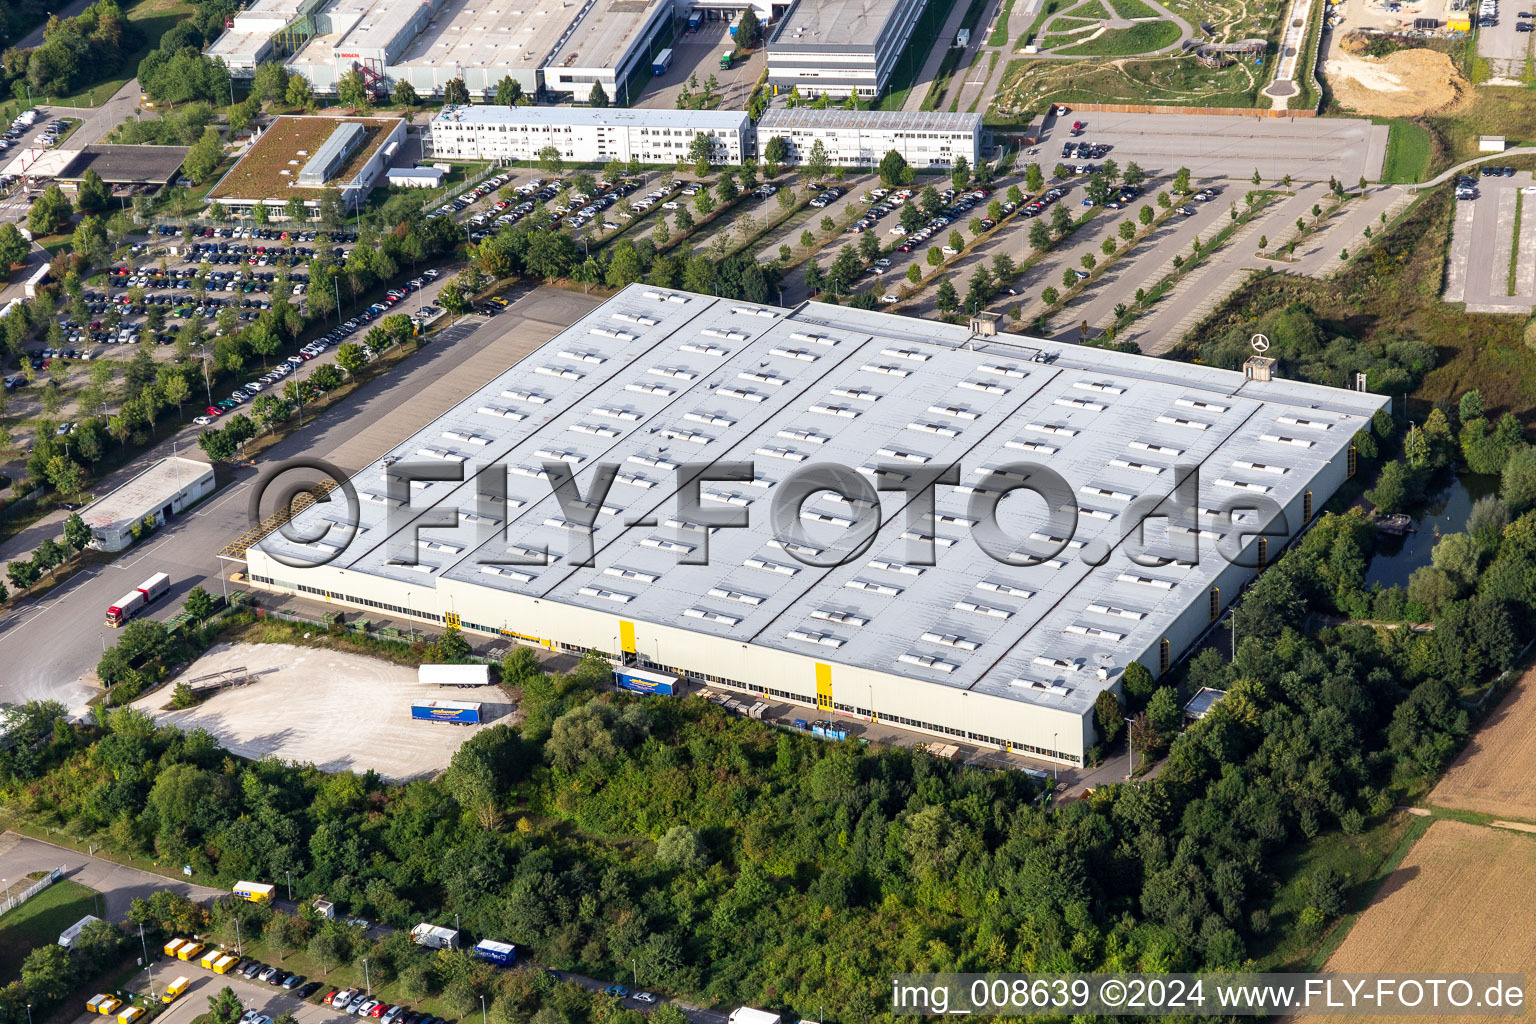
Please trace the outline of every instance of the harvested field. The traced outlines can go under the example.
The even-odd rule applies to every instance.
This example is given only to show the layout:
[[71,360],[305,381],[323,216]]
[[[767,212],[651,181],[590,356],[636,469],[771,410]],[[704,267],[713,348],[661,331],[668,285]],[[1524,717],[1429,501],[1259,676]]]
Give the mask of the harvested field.
[[1432,791],[1428,801],[1439,806],[1469,810],[1507,818],[1536,821],[1536,775],[1530,768],[1536,761],[1536,669],[1523,676],[1472,737],[1468,745]]
[[[1455,972],[1532,972],[1536,965],[1536,837],[1448,820],[1436,821],[1386,880],[1375,900],[1327,962],[1324,971],[1443,975]],[[1464,1016],[1414,1016],[1416,1022],[1464,1020]],[[1331,1016],[1307,1019],[1333,1024],[1349,1018]]]
[[1403,49],[1380,59],[1349,54],[1341,47],[1331,51],[1324,65],[1323,72],[1338,104],[1346,109],[1370,116],[1414,116],[1443,110],[1457,103],[1469,85],[1446,54],[1426,49]]

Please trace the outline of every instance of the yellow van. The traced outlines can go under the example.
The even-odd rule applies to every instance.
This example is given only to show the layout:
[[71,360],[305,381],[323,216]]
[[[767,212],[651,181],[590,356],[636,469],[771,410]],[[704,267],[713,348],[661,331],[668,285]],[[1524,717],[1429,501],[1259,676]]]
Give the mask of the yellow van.
[[218,974],[225,974],[233,968],[239,963],[241,958],[237,955],[230,953],[224,953],[213,965],[212,970]]
[[177,959],[184,961],[190,961],[195,959],[206,948],[204,944],[193,941],[184,945],[177,951],[176,955]]
[[213,969],[215,963],[225,955],[224,951],[216,948],[207,951],[203,953],[200,963],[204,969]]
[[161,1000],[164,1003],[171,1003],[186,991],[189,986],[190,982],[187,977],[179,977],[169,985]]
[[132,1024],[146,1013],[143,1007],[135,1006],[131,1006],[118,1013],[117,1018],[119,1024]]
[[95,994],[86,1004],[89,1012],[94,1013],[100,1013],[100,1005],[112,997],[107,994]]
[[110,1016],[117,1012],[123,1005],[122,1001],[109,995],[97,1005],[97,1012],[104,1016]]
[[169,957],[176,957],[183,946],[189,943],[189,939],[175,938],[165,944],[163,948],[164,954]]

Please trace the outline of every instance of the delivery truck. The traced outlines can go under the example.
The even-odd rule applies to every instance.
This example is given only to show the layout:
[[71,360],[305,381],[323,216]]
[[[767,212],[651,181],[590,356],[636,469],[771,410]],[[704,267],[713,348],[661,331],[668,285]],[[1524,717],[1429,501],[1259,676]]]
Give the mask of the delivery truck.
[[166,956],[174,959],[183,945],[188,945],[190,940],[179,938],[173,938],[164,945],[163,951]]
[[454,930],[432,925],[423,922],[413,927],[411,934],[413,940],[419,945],[435,949],[458,949],[458,932]]
[[220,949],[210,949],[204,952],[200,962],[201,967],[205,969],[212,970],[218,961],[226,955],[224,951]]
[[177,951],[176,958],[183,961],[195,961],[205,948],[204,944],[196,942],[190,942],[185,944]]
[[94,1013],[101,1013],[100,1006],[112,998],[109,994],[99,993],[89,999],[86,1004],[89,1012]]
[[703,12],[696,10],[689,15],[687,21],[687,27],[689,32],[695,32],[701,27],[703,19]]
[[653,76],[659,76],[664,75],[668,70],[672,61],[673,53],[672,48],[668,48],[661,51],[653,60]]
[[412,701],[411,708],[411,717],[416,720],[448,722],[454,724],[465,725],[480,724],[482,703],[440,700]]
[[616,686],[637,692],[670,696],[674,695],[680,679],[674,675],[617,664],[614,668],[614,681]]
[[93,915],[87,915],[81,919],[60,934],[58,944],[66,949],[73,949],[74,943],[86,926],[100,919]]
[[176,979],[168,986],[166,992],[162,995],[161,999],[163,1003],[171,1003],[186,991],[190,983],[190,979],[184,976]]
[[137,1020],[145,1015],[146,1011],[143,1007],[135,1006],[130,1006],[121,1010],[117,1015],[118,1024],[134,1024]]
[[239,955],[232,953],[226,953],[213,964],[212,970],[217,974],[225,974],[234,969],[241,960]]
[[478,943],[473,950],[476,957],[484,961],[504,966],[512,966],[515,962],[516,952],[513,944],[486,939]]
[[241,881],[236,883],[232,891],[234,895],[249,902],[262,904],[271,903],[274,897],[275,887],[270,884]]
[[136,615],[141,613],[152,603],[169,592],[170,586],[170,577],[164,573],[158,573],[148,579],[107,609],[105,623],[112,628],[118,628]]

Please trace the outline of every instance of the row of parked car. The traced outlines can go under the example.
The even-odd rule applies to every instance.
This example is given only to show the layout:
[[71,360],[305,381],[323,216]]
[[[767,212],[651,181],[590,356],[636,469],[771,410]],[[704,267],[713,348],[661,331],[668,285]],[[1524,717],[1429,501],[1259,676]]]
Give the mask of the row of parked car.
[[[945,204],[931,216],[926,223],[909,233],[899,225],[892,228],[892,233],[907,235],[902,243],[896,247],[898,251],[909,252],[961,217],[991,195],[990,189],[979,188],[962,194],[950,188],[940,194],[940,201]],[[981,221],[984,229],[989,229],[997,223],[988,216]],[[943,249],[944,256],[952,256],[958,252],[947,244]],[[1010,202],[1003,205],[1004,213],[1011,213],[1017,207]]]
[[[820,209],[824,208],[839,198],[846,194],[846,190],[837,186],[830,186],[825,188],[821,188],[818,195],[810,201],[808,205],[813,208]],[[813,183],[810,187],[816,190],[819,186]]]
[[402,1005],[393,1005],[370,997],[366,992],[349,988],[330,991],[321,1001],[334,1010],[359,1017],[379,1020],[383,1024],[446,1024],[445,1019],[409,1009]]
[[[337,230],[304,230],[262,227],[196,227],[193,233],[195,238],[250,239],[312,242],[355,243],[358,237],[356,232]],[[162,236],[182,235],[182,228],[168,224],[158,224],[151,229],[152,233]]]

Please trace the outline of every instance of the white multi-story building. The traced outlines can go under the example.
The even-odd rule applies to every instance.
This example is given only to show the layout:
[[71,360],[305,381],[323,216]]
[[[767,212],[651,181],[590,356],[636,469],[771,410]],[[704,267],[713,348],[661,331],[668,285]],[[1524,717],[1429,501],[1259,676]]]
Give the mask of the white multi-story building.
[[467,106],[443,107],[430,123],[425,142],[428,156],[435,159],[458,160],[523,161],[537,160],[541,151],[553,145],[567,162],[606,163],[614,159],[652,164],[670,164],[687,157],[696,135],[707,135],[714,141],[713,163],[735,165],[752,152],[750,119],[745,111],[684,111],[669,109]]
[[[767,43],[769,84],[784,92],[797,87],[803,95],[845,97],[853,94],[873,99],[886,87],[926,5],[926,0],[798,0],[774,30]],[[921,61],[927,56],[926,46],[911,59]]]
[[773,137],[784,138],[789,148],[788,164],[803,163],[819,139],[832,166],[873,167],[892,149],[901,154],[910,166],[918,169],[950,167],[962,155],[974,167],[981,156],[982,115],[977,113],[823,110],[800,107],[792,109],[769,109],[756,126],[759,156]]

